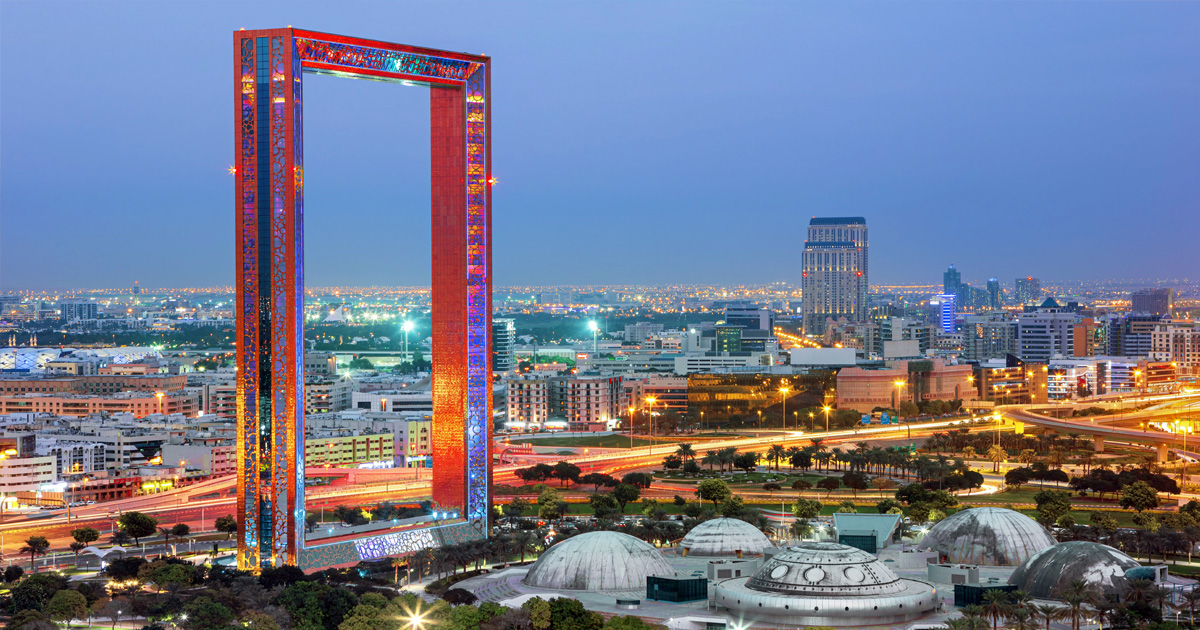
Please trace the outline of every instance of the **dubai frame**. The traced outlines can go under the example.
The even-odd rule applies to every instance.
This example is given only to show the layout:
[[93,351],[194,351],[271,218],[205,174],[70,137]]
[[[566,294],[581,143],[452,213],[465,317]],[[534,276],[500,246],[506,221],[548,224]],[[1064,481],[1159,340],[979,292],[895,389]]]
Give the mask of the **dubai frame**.
[[[490,58],[288,28],[234,31],[237,260],[238,567],[251,570],[288,564],[310,569],[347,564],[485,536],[490,505],[491,355],[491,249]],[[426,528],[390,532],[364,538],[308,545],[304,537],[304,301],[302,77],[305,72],[423,86],[430,88],[432,213],[433,461],[432,497],[437,509],[462,515]]]

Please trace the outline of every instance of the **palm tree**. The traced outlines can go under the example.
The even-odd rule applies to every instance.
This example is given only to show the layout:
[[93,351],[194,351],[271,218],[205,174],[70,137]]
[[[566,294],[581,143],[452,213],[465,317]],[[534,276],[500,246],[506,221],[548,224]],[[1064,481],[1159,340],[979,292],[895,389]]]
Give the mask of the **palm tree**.
[[40,536],[32,536],[25,540],[25,545],[19,550],[18,554],[29,554],[31,559],[31,572],[36,572],[35,563],[36,556],[45,555],[50,544],[46,537]]
[[787,447],[785,454],[785,458],[789,463],[792,470],[794,470],[796,466],[796,462],[798,461],[798,456],[804,451],[797,446]]
[[721,458],[717,451],[711,450],[707,450],[700,463],[707,466],[711,472],[714,465],[719,465],[722,463]]
[[[1093,599],[1093,591],[1087,582],[1080,580],[1074,580],[1062,591],[1061,598],[1067,605],[1067,612],[1072,621],[1072,630],[1079,630],[1079,621],[1082,615],[1084,605]],[[1134,580],[1130,582],[1139,581],[1140,580]]]
[[679,445],[674,454],[683,459],[694,459],[696,455],[696,452],[690,444],[684,443]]
[[1009,622],[1008,627],[1012,630],[1037,630],[1037,621],[1033,613],[1029,608],[1023,607],[1019,607],[1012,609],[1009,613]]
[[774,462],[776,471],[779,471],[779,461],[784,458],[787,450],[780,444],[772,444],[767,451],[767,459]]
[[78,569],[78,557],[79,553],[87,547],[87,544],[76,541],[72,541],[69,546],[70,550],[74,553],[75,559],[75,565]]
[[109,541],[111,545],[124,547],[130,544],[133,540],[131,536],[126,532],[122,530],[116,530],[111,536]]
[[520,562],[524,563],[525,559],[526,553],[531,550],[533,545],[538,540],[532,532],[525,530],[520,530],[513,536],[513,542],[516,550],[520,555]]
[[172,528],[168,527],[159,527],[159,532],[164,538],[164,555],[166,555],[167,548],[169,545],[169,540],[173,533]]
[[1164,609],[1165,605],[1171,600],[1172,590],[1155,584],[1150,590],[1148,594],[1152,602],[1158,605],[1160,617],[1163,617]]
[[1050,630],[1050,624],[1054,621],[1060,620],[1063,616],[1064,611],[1059,606],[1048,604],[1033,605],[1033,608],[1037,615],[1041,617],[1045,623],[1045,630]]
[[402,557],[391,557],[391,565],[394,569],[394,584],[398,585],[398,572],[400,567],[402,566],[406,567],[406,576],[407,574],[407,568],[409,564],[409,559]]
[[833,461],[835,470],[840,470],[840,462],[842,459],[843,451],[839,448],[833,448],[830,452],[832,460]]
[[998,629],[999,622],[1007,615],[1010,609],[1009,602],[1008,593],[998,589],[990,589],[983,593],[985,615],[993,620],[993,630]]
[[1182,597],[1184,601],[1186,608],[1189,613],[1189,621],[1194,623],[1195,619],[1195,612],[1197,608],[1200,608],[1200,589],[1194,588],[1184,593]]
[[994,466],[994,473],[998,473],[999,467],[999,463],[1003,462],[1007,457],[1007,453],[1004,448],[997,444],[989,448],[987,455],[989,460],[993,462]]
[[982,605],[968,605],[963,608],[963,613],[969,624],[970,630],[987,630],[988,626],[985,611]]
[[411,557],[410,563],[417,567],[417,578],[419,582],[424,576],[424,567],[432,559],[432,554],[428,548],[424,548],[415,552]]
[[1010,592],[1009,597],[1010,602],[1017,608],[1028,608],[1033,604],[1034,600],[1033,596],[1023,591],[1018,590]]
[[729,465],[732,472],[733,468],[733,464],[737,455],[737,447],[726,447],[718,450],[721,460],[722,467],[720,471],[724,472],[725,465]]
[[947,626],[948,630],[971,630],[972,623],[971,620],[965,617],[958,617],[956,618],[948,619],[944,622]]

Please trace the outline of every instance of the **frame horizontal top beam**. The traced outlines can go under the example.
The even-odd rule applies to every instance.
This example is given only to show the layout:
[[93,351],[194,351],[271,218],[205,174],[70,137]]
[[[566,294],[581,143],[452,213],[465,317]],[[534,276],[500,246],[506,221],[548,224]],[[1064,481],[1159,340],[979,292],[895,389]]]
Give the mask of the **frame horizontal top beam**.
[[491,60],[486,56],[465,54],[310,31],[292,30],[296,51],[305,72],[397,82],[408,82],[439,87],[462,87],[471,76]]

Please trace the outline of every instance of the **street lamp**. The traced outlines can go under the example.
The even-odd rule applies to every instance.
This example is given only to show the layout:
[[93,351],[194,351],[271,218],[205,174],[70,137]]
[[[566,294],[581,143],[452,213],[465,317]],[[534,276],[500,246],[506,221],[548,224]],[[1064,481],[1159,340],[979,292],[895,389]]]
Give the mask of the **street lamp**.
[[809,412],[808,415],[810,419],[810,432],[815,432],[814,421],[814,415],[816,415],[812,412]]
[[593,354],[595,354],[597,350],[597,335],[599,328],[598,324],[593,320],[588,321],[588,329],[592,332],[593,336]]
[[893,406],[897,411],[897,415],[899,415],[898,409],[899,409],[900,396],[900,392],[906,384],[904,380],[897,380],[893,382],[894,387],[895,385]]
[[657,399],[653,396],[649,396],[645,398],[645,402],[649,405],[648,420],[649,424],[650,446],[650,454],[653,454],[654,439],[653,426],[653,406]]
[[[405,355],[407,358],[408,348],[408,333],[413,330],[414,324],[410,321],[404,321],[402,325],[402,330],[404,333],[404,349]],[[410,363],[411,361],[411,357],[409,357]]]
[[630,444],[630,449],[633,450],[633,415],[636,407],[631,406],[628,408],[629,416],[629,422]]
[[830,406],[827,405],[822,408],[825,414],[826,428],[826,432],[830,431],[829,430],[829,415],[831,410]]
[[784,379],[780,388],[782,408],[781,413],[781,428],[786,429],[786,403],[787,395],[790,391],[790,387],[787,379]]
[[155,397],[157,398],[158,402],[158,411],[161,416],[163,412],[162,400],[164,396],[163,392],[160,391],[155,393]]

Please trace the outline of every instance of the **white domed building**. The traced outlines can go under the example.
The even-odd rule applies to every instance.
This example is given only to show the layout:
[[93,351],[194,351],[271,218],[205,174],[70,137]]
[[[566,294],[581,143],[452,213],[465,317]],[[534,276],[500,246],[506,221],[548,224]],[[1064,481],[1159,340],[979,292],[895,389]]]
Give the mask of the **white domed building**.
[[1116,549],[1096,542],[1074,541],[1061,543],[1041,550],[1015,569],[1008,581],[1033,597],[1046,599],[1057,598],[1073,581],[1081,580],[1109,595],[1119,594],[1124,584],[1126,571],[1141,566],[1139,562]]
[[717,582],[714,587],[714,602],[736,621],[748,621],[770,626],[792,627],[817,625],[839,627],[900,623],[920,617],[935,609],[938,603],[937,590],[927,583],[899,577],[874,556],[857,548],[834,543],[808,542],[792,547],[770,559],[751,577],[733,578]]
[[544,552],[528,571],[521,583],[530,587],[558,590],[596,591],[615,590],[645,590],[647,575],[674,576],[674,571],[657,548],[635,537],[618,532],[596,531],[575,536],[553,546]]
[[746,555],[761,555],[764,550],[773,546],[769,539],[753,525],[739,519],[721,517],[706,521],[693,528],[682,540],[679,545],[681,555],[688,556],[739,557]]
[[1036,553],[1057,543],[1046,529],[1031,518],[1013,510],[990,507],[980,507],[959,511],[935,524],[926,535],[919,545],[938,552],[948,562],[992,566],[1016,566],[1027,560]]

